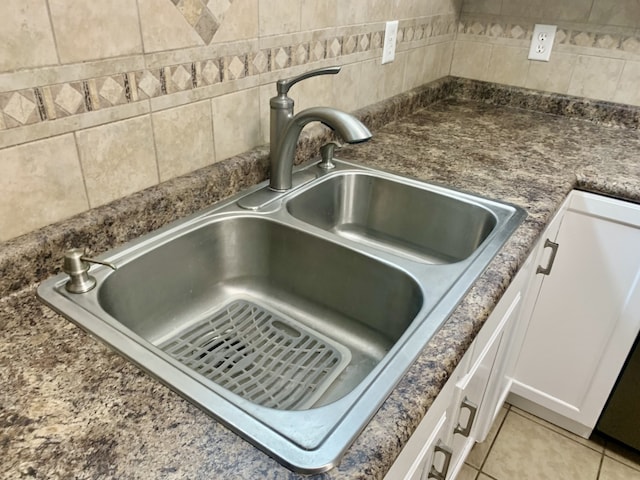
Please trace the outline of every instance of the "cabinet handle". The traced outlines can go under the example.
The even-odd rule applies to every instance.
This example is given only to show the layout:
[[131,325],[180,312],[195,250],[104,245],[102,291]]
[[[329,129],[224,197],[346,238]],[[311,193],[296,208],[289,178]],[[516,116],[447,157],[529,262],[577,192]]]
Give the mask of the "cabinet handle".
[[444,460],[443,465],[441,471],[438,471],[432,463],[432,464],[428,473],[427,479],[433,478],[437,480],[445,480],[448,472],[449,467],[453,454],[452,450],[440,441],[438,443],[434,448],[434,458],[437,453],[442,453],[444,456]]
[[460,408],[461,410],[465,408],[469,410],[469,416],[466,427],[462,427],[459,422],[454,430],[454,434],[460,434],[465,437],[468,437],[471,431],[475,418],[478,408],[478,406],[471,402],[465,397],[461,404]]
[[553,242],[548,239],[545,240],[544,248],[551,248],[551,253],[547,267],[543,268],[542,266],[537,266],[536,274],[549,275],[553,266],[559,245]]

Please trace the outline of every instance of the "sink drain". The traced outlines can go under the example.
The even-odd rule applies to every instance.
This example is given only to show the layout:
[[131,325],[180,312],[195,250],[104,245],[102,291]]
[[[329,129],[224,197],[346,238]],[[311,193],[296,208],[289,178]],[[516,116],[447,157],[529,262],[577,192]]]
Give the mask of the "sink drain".
[[254,303],[236,299],[212,315],[180,332],[159,345],[162,350],[201,375],[236,394],[259,405],[278,409],[299,410],[311,407],[326,390],[352,359],[348,349],[317,332],[284,315],[274,313]]

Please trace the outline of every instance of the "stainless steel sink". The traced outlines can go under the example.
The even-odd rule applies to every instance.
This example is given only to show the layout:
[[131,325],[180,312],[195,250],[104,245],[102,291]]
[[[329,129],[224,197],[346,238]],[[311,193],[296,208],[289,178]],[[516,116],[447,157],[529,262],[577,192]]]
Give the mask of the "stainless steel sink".
[[45,303],[115,349],[285,465],[300,472],[319,472],[332,468],[369,420],[407,369],[525,216],[522,209],[344,162],[336,161],[337,169],[328,172],[310,164],[293,175],[295,188],[282,194],[262,185],[103,255],[101,259],[115,264],[116,270],[98,264],[90,268],[98,287],[80,295],[65,290],[66,276],[60,275],[41,283],[37,293]]
[[469,257],[484,241],[497,225],[497,218],[491,210],[456,195],[447,194],[407,182],[400,182],[367,172],[344,172],[331,176],[287,202],[287,210],[296,218],[341,236],[376,247],[390,249],[397,253],[402,253],[426,262],[437,264],[457,262]]

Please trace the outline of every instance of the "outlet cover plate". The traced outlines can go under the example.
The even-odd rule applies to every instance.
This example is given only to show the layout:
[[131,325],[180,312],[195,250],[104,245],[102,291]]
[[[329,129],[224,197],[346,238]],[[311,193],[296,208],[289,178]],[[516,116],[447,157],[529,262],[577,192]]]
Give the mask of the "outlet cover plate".
[[383,47],[382,60],[381,64],[391,63],[395,58],[395,54],[397,38],[398,24],[400,22],[396,21],[390,21],[386,22],[384,41]]
[[549,61],[557,28],[557,25],[550,25],[536,24],[533,33],[529,52],[528,59],[539,61]]

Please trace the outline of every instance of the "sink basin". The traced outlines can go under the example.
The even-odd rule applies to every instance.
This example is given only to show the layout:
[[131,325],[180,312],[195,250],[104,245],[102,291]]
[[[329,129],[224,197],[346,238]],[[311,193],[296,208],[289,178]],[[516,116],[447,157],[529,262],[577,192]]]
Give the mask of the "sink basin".
[[98,264],[89,269],[98,286],[84,294],[69,293],[65,288],[68,277],[62,274],[42,282],[37,291],[40,299],[288,467],[307,474],[329,470],[358,435],[418,355],[522,220],[526,213],[516,207],[337,160],[335,169],[327,172],[311,164],[294,174],[294,189],[283,193],[269,190],[266,183],[100,256],[117,267],[116,271]]
[[469,257],[484,241],[497,225],[497,219],[493,212],[466,198],[432,190],[407,182],[402,183],[367,172],[347,172],[331,176],[287,202],[288,212],[298,219],[341,236],[380,248],[392,248],[396,253],[409,255],[427,263],[439,264],[457,262]]
[[401,336],[422,306],[422,293],[416,281],[403,271],[355,251],[270,220],[249,216],[235,216],[206,223],[127,262],[106,278],[97,292],[97,301],[101,308],[123,326],[199,374],[257,405],[286,410],[299,410],[333,402],[359,384]]

